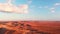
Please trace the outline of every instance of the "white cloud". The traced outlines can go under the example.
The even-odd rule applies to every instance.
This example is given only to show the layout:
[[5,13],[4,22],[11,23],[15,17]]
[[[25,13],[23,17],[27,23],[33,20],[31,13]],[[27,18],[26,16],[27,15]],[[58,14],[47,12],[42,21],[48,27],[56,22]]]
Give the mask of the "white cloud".
[[32,3],[32,0],[27,0],[27,3],[30,4]]
[[53,14],[55,12],[55,8],[50,8],[50,10]]
[[54,6],[60,6],[60,3],[55,3]]
[[54,13],[56,11],[52,10],[51,12]]
[[37,8],[48,8],[48,6],[43,6],[45,7],[40,6]]
[[28,1],[28,4],[31,4],[32,2],[33,1]]
[[56,8],[50,8],[50,10],[54,10]]
[[28,13],[28,5],[26,4],[18,6],[16,6],[10,3],[11,1],[12,0],[8,1],[8,3],[0,3],[0,11],[8,12],[19,13]]

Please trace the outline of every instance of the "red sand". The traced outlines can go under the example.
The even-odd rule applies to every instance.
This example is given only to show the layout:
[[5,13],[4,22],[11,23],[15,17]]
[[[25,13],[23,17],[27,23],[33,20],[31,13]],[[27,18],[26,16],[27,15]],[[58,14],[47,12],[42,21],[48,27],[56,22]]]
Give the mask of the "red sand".
[[[33,34],[60,34],[60,21],[6,21],[6,22],[5,21],[3,22],[3,21],[2,22],[0,21],[1,24],[0,24],[0,28],[4,28],[7,29],[8,31],[5,31],[5,33],[4,34],[6,34],[9,33],[9,31],[11,31],[11,30],[15,32],[13,34],[26,34],[27,32],[30,32],[29,34],[32,34],[31,31],[34,30],[35,32],[33,32]],[[30,29],[26,30],[27,28],[30,28]],[[36,32],[40,32],[40,33],[36,33]],[[16,24],[14,25],[14,23]],[[17,26],[15,26],[17,24]],[[22,27],[21,29],[20,27]],[[36,29],[37,31],[35,31]],[[14,22],[17,22],[17,23]],[[4,22],[5,22],[5,23]],[[21,25],[22,24],[22,25]],[[24,25],[24,26],[23,25]],[[27,26],[28,25],[28,26]],[[22,30],[23,29],[23,30]],[[2,31],[3,32],[3,31]],[[1,32],[0,33],[1,33]]]

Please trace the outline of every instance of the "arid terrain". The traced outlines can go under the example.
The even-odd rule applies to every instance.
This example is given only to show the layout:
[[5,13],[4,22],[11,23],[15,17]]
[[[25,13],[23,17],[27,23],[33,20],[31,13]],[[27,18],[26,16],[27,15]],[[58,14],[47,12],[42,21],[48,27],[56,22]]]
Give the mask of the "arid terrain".
[[60,21],[0,21],[0,34],[60,34]]

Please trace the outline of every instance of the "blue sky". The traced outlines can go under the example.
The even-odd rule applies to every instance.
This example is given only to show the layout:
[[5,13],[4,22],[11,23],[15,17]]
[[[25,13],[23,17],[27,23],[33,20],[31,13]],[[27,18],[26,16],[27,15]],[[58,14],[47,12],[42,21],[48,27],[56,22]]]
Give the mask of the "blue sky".
[[[26,4],[28,5],[28,13],[26,14],[22,14],[12,13],[0,12],[0,20],[60,20],[60,0],[13,0],[12,3],[17,6],[19,5]],[[0,4],[1,3],[7,2],[4,0],[0,0]]]

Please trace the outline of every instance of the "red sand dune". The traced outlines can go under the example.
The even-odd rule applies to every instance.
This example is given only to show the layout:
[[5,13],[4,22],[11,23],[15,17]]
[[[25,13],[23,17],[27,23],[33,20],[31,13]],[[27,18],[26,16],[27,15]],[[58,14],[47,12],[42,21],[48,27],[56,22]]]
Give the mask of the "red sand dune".
[[[13,34],[60,34],[60,21],[3,21],[5,22],[1,21],[0,22],[0,34],[10,34],[8,33]],[[4,27],[6,31],[7,30],[8,31],[3,32],[3,31]]]

